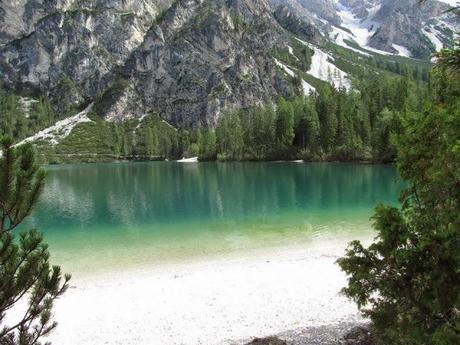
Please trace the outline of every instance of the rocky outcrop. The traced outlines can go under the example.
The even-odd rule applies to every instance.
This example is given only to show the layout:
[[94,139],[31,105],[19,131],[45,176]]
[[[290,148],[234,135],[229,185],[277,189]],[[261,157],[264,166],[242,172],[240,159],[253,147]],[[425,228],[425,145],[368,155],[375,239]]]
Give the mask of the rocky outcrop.
[[[22,8],[20,1],[14,11],[23,13],[22,17],[40,18],[33,24],[33,30],[28,34],[29,29],[24,29],[26,34],[17,33],[15,38],[4,45],[0,52],[0,75],[7,86],[14,88],[26,88],[43,91],[53,96],[62,82],[67,82],[72,94],[82,94],[74,100],[77,102],[84,98],[94,98],[105,89],[136,48],[143,42],[144,36],[154,21],[154,16],[160,11],[160,7],[140,6],[145,1],[123,1],[107,0],[105,1],[80,1],[77,7],[72,7],[72,1],[63,2],[66,6],[56,6],[48,8],[45,15],[37,15],[43,12],[30,7],[27,2]],[[25,19],[21,22],[25,25],[30,22]]]
[[280,25],[285,29],[299,37],[310,42],[318,43],[321,41],[322,37],[321,33],[315,25],[305,20],[299,16],[287,6],[280,5],[275,9],[274,15]]
[[379,50],[384,53],[389,53],[399,55],[405,55],[428,60],[435,51],[441,49],[443,45],[452,46],[456,32],[460,29],[454,15],[446,13],[450,6],[442,1],[430,1],[421,3],[417,0],[341,0],[337,1],[323,0],[271,0],[274,5],[284,5],[303,19],[321,29],[323,34],[327,34],[341,45],[346,45],[343,40],[353,41],[362,47]]
[[[430,24],[436,24],[443,20],[449,22],[449,16],[443,15],[450,7],[443,3],[435,1],[422,4],[414,0],[390,0],[383,3],[373,19],[381,24],[376,33],[371,38],[369,44],[372,47],[389,52],[396,53],[397,51],[393,46],[394,44],[405,47],[410,51],[412,56],[419,58],[427,58],[438,49],[435,45],[425,33],[425,28],[430,26]],[[448,40],[448,37],[442,38],[440,34],[439,40]]]
[[331,24],[336,25],[340,25],[340,18],[337,13],[336,8],[336,2],[332,0],[297,0],[303,7],[312,13],[314,13],[316,17],[320,18],[327,21]]
[[75,0],[57,0],[47,1],[25,0],[17,0],[13,1],[0,1],[0,46],[5,44],[13,40],[21,38],[31,33],[34,29],[35,24],[40,20],[53,12],[70,8]]
[[[93,111],[110,121],[120,121],[155,113],[176,126],[215,125],[220,116],[228,110],[247,107],[268,102],[279,95],[291,95],[294,89],[289,80],[289,75],[278,69],[272,55],[275,47],[289,51],[289,40],[292,35],[313,43],[322,43],[329,31],[335,30],[343,35],[340,44],[353,39],[353,30],[363,23],[370,26],[368,39],[361,43],[386,52],[397,53],[395,46],[404,46],[416,57],[429,58],[441,36],[446,41],[454,36],[447,18],[433,19],[446,9],[447,5],[434,1],[422,8],[413,0],[340,0],[339,4],[331,0],[47,0],[17,0],[13,1],[0,1],[0,78],[3,86],[25,94],[47,94],[57,112],[65,115],[94,102]],[[354,17],[353,27],[347,22],[348,10]]]
[[145,103],[145,111],[157,112],[169,122],[182,126],[189,126],[199,122],[214,125],[222,112],[227,109],[245,107],[266,102],[280,90],[279,85],[282,81],[278,77],[272,60],[269,54],[270,48],[281,38],[282,32],[273,18],[266,3],[261,1],[218,0],[201,2],[192,0],[175,4],[166,14],[161,24],[152,28],[147,34],[144,42],[133,54],[126,67],[126,72]]
[[176,1],[110,0],[79,1],[77,7],[72,1],[56,0],[52,9],[31,9],[28,1],[18,2],[15,7],[2,5],[5,22],[11,21],[14,13],[19,14],[16,28],[2,29],[4,44],[0,51],[0,77],[8,87],[15,89],[30,89],[46,93],[52,98],[55,109],[63,111],[70,101],[75,105],[95,100],[98,113],[110,120],[123,120],[152,112],[179,126],[195,125],[199,122],[213,125],[223,111],[267,102],[279,92],[289,92],[289,88],[277,72],[269,52],[276,42],[283,42],[284,32],[273,17],[268,3],[264,0],[180,0]]

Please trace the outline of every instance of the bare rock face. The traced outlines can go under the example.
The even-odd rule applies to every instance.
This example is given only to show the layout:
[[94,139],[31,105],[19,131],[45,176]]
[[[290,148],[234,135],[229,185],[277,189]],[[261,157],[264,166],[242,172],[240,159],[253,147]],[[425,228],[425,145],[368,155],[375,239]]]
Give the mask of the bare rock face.
[[[34,89],[54,95],[61,83],[65,81],[74,94],[81,94],[76,100],[83,98],[93,98],[99,93],[103,91],[114,77],[117,69],[122,67],[131,54],[143,41],[144,36],[154,21],[154,16],[160,11],[160,7],[142,7],[143,1],[117,1],[113,0],[99,1],[80,1],[76,7],[70,0],[55,1],[55,6],[38,7],[39,1],[30,1],[31,4],[18,1],[16,7],[9,7],[8,11],[22,14],[23,22],[17,21],[24,29],[17,32],[14,39],[6,43],[0,51],[0,77],[8,86]],[[7,37],[7,33],[3,32],[3,37]]]
[[9,88],[37,90],[50,96],[56,109],[63,112],[70,102],[75,105],[95,100],[98,113],[110,120],[122,120],[153,112],[179,126],[190,126],[200,122],[214,125],[223,111],[267,102],[280,90],[287,89],[278,75],[269,51],[285,32],[273,17],[268,3],[264,0],[159,0],[155,1],[133,0],[85,0],[76,2],[72,0],[38,1],[19,0],[9,5],[1,3],[0,12],[3,25],[0,29],[0,77]]
[[[415,58],[428,60],[433,53],[445,46],[452,46],[456,34],[460,29],[454,15],[445,12],[451,7],[444,2],[435,0],[422,3],[417,0],[341,0],[337,1],[323,0],[270,0],[275,5],[284,5],[299,16],[320,28],[323,34],[332,33],[331,37],[337,37],[337,32],[348,32],[346,39],[351,40],[365,48],[370,47],[386,53],[409,55]],[[366,28],[369,34],[363,40],[356,36],[365,35]],[[405,54],[401,54],[397,47],[403,47]]]
[[0,46],[9,42],[9,41],[23,37],[31,33],[34,29],[34,25],[41,19],[54,11],[67,9],[72,5],[75,0],[51,0],[47,1],[43,0],[2,0],[0,3]]
[[94,112],[110,121],[121,121],[155,113],[176,126],[215,125],[220,116],[229,110],[263,104],[281,95],[292,95],[293,88],[276,66],[272,55],[274,47],[287,47],[291,34],[314,43],[322,43],[332,29],[341,30],[351,36],[353,27],[345,27],[344,11],[351,11],[358,25],[368,23],[374,28],[366,44],[382,51],[397,53],[395,46],[404,46],[415,57],[429,58],[438,45],[453,37],[455,29],[442,12],[449,7],[435,0],[422,7],[414,0],[326,0],[0,0],[0,78],[2,85],[17,92],[45,94],[49,97],[55,110],[63,114],[94,102]]
[[317,43],[321,41],[322,37],[320,32],[316,26],[299,16],[292,10],[287,6],[280,5],[276,9],[274,13],[275,17],[282,27],[288,31],[293,33],[297,36],[307,41]]
[[332,0],[297,0],[301,5],[309,11],[313,13],[318,17],[322,19],[327,21],[332,24],[340,24],[340,18],[336,11],[336,2]]
[[225,1],[221,0],[205,1],[190,0],[186,2],[178,2],[166,14],[161,24],[151,29],[147,34],[143,43],[133,54],[125,70],[144,102],[146,111],[159,112],[168,121],[185,127],[200,122],[214,125],[220,115],[225,109],[245,107],[266,102],[277,93],[275,88],[277,79],[273,62],[268,52],[282,33],[272,16],[266,3],[261,1]]
[[[369,44],[373,47],[382,50],[394,53],[397,52],[392,45],[394,44],[406,47],[410,51],[412,56],[419,58],[429,58],[431,54],[435,52],[436,48],[433,43],[426,34],[426,31],[431,31],[430,26],[436,26],[440,20],[449,22],[449,16],[443,15],[450,7],[443,3],[435,1],[424,4],[421,4],[414,0],[388,0],[382,4],[379,10],[373,18],[380,23],[380,27],[370,40]],[[449,39],[441,34],[438,34],[440,40],[445,39]]]

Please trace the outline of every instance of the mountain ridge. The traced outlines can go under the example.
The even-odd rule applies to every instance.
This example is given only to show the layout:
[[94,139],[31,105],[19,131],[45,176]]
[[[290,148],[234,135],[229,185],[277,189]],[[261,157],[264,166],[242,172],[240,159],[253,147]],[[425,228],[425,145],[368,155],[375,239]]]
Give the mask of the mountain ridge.
[[[0,2],[0,76],[5,90],[21,95],[20,102],[29,105],[47,101],[55,119],[45,121],[48,127],[59,120],[79,113],[90,104],[94,103],[91,113],[109,122],[143,119],[147,114],[154,114],[178,128],[204,126],[214,127],[225,113],[272,102],[280,96],[289,98],[299,93],[308,94],[324,84],[351,89],[367,70],[375,69],[373,59],[394,69],[401,59],[391,54],[408,55],[409,49],[390,37],[384,24],[370,30],[365,26],[384,13],[380,2],[385,2],[386,11],[391,14],[396,6],[405,19],[414,2],[403,0],[397,7],[394,0],[347,1],[315,0],[161,0],[157,1],[135,0],[56,0],[40,3],[28,0],[19,0],[14,7]],[[437,14],[447,6],[435,1],[434,8],[416,15],[417,27],[413,30],[420,30],[421,20],[439,33],[440,27],[429,18],[434,10]],[[397,38],[401,25],[390,33]],[[408,60],[402,63],[425,64]],[[386,40],[381,46],[372,42]],[[442,13],[444,25],[449,23]],[[46,125],[38,125],[38,130],[44,129]]]

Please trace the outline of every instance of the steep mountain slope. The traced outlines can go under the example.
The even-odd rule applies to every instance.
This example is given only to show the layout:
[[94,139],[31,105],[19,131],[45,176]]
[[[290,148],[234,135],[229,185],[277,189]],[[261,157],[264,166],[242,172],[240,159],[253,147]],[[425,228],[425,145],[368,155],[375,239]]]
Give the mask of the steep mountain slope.
[[[19,141],[44,129],[46,134],[38,139],[54,145],[64,139],[71,131],[62,127],[68,123],[77,130],[80,122],[72,121],[55,123],[69,117],[74,117],[89,108],[89,118],[111,122],[134,121],[134,135],[146,116],[155,115],[176,128],[214,126],[225,112],[271,102],[279,97],[314,92],[326,83],[351,90],[355,82],[370,72],[381,73],[379,67],[394,72],[400,68],[398,60],[392,57],[392,53],[425,57],[441,45],[437,40],[447,43],[453,35],[448,16],[440,13],[449,6],[438,2],[422,10],[411,0],[356,0],[336,2],[329,0],[61,0],[43,1],[19,0],[14,2],[0,1],[0,78],[7,93],[17,95],[9,112],[20,118],[7,129]],[[441,14],[440,20],[432,17]]]
[[[9,40],[0,51],[0,74],[6,85],[16,89],[21,88],[36,90],[47,94],[52,98],[58,111],[63,111],[67,105],[79,105],[87,99],[92,99],[110,84],[118,68],[122,67],[133,51],[143,42],[144,36],[151,26],[165,2],[160,0],[156,5],[143,1],[68,1],[61,3],[57,1],[54,7],[50,5],[47,9],[33,7],[36,2],[17,3],[15,13],[23,13],[22,17],[17,17],[17,25],[25,29],[15,33],[13,40]],[[11,7],[8,13],[13,13]]]
[[[129,79],[129,85],[135,90],[135,94],[143,101],[143,111],[137,107],[133,111],[161,113],[165,119],[180,126],[189,126],[198,122],[211,123],[215,122],[222,110],[247,106],[268,101],[279,92],[283,93],[283,82],[276,76],[275,65],[269,54],[271,47],[282,40],[283,32],[272,16],[265,1],[190,1],[186,4],[176,3],[165,15],[161,23],[150,30],[144,38],[143,44],[135,51],[126,65],[124,73]],[[123,95],[130,99],[131,90]],[[129,102],[121,105],[129,107]],[[120,113],[112,110],[110,114]]]
[[[100,0],[79,2],[77,8],[68,3],[49,9],[49,13],[36,21],[31,32],[29,28],[29,15],[42,12],[30,8],[28,3],[22,4],[23,22],[16,23],[21,27],[0,51],[0,76],[8,88],[32,90],[47,94],[58,111],[67,111],[70,105],[77,107],[94,100],[98,103],[95,109],[110,120],[137,117],[149,112],[156,112],[177,125],[188,125],[209,120],[214,121],[222,109],[267,101],[279,92],[290,92],[275,73],[275,65],[269,54],[270,50],[284,33],[271,14],[268,4],[262,0],[205,1],[185,0],[168,3],[164,1],[132,1]],[[4,6],[4,12],[9,14],[22,12],[20,3],[15,10]],[[13,33],[3,30],[3,37],[12,37]]]
[[[451,46],[457,30],[453,14],[445,13],[456,1],[432,1],[422,4],[415,0],[339,0],[335,2],[331,0],[286,0],[287,5],[293,10],[303,14],[308,13],[311,21],[322,22],[317,26],[322,27],[322,31],[338,44],[347,47],[359,46],[368,50],[386,54],[393,54],[418,58],[427,59],[436,51],[445,46]],[[277,4],[283,0],[271,0]]]
[[[372,1],[366,2],[341,0],[338,6],[342,22],[356,37],[356,40],[367,40],[366,44],[370,47],[394,54],[419,58],[429,58],[431,54],[441,49],[444,45],[451,46],[454,35],[454,20],[452,16],[445,13],[449,8],[447,4],[437,1],[431,1],[421,5],[413,0],[398,0]],[[362,36],[358,33],[360,29],[367,29],[369,34]]]

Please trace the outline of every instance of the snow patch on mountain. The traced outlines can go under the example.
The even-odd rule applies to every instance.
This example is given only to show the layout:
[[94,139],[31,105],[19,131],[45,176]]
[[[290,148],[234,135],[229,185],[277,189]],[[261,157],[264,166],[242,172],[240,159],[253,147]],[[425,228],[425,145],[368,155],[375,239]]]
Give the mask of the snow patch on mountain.
[[[279,67],[290,76],[293,77],[295,77],[296,73],[289,67],[281,62],[275,58],[274,60],[277,66]],[[309,95],[312,92],[316,92],[316,89],[305,81],[305,80],[302,79],[302,88],[305,95]]]
[[294,51],[292,47],[288,45],[287,47],[290,54],[298,61],[299,61],[298,57],[294,54]]
[[392,47],[398,51],[398,55],[406,57],[411,57],[411,54],[409,50],[403,46],[395,44],[393,44]]
[[333,26],[332,30],[329,35],[329,38],[339,45],[353,51],[366,56],[370,56],[372,55],[364,51],[354,48],[346,43],[345,41],[348,40],[353,40],[352,36],[347,32],[339,28]]
[[[385,51],[373,48],[369,44],[370,39],[376,32],[381,25],[373,19],[381,8],[381,4],[375,5],[368,9],[368,15],[364,20],[359,18],[353,13],[351,9],[338,2],[337,4],[337,13],[341,19],[341,27],[334,26],[330,34],[330,36],[337,44],[361,53],[358,49],[354,49],[347,44],[345,40],[354,41],[362,48],[368,51],[384,55],[396,55]],[[398,48],[394,47],[398,52],[398,55],[410,57],[411,55],[408,49],[402,46],[398,46]]]
[[304,41],[297,38],[298,41],[307,46],[314,51],[314,55],[312,57],[312,61],[310,69],[307,73],[321,80],[328,82],[333,85],[337,88],[345,87],[347,90],[351,89],[351,83],[347,74],[343,71],[336,67],[331,61],[335,61],[333,57],[312,44]]
[[379,50],[373,48],[368,45],[370,37],[375,34],[380,25],[372,19],[381,7],[381,5],[377,5],[370,9],[368,17],[364,20],[362,20],[356,17],[349,8],[346,7],[341,4],[337,4],[338,14],[342,21],[341,26],[350,31],[341,30],[342,35],[342,40],[345,38],[354,41],[362,47],[368,50],[376,52],[382,54],[388,54],[387,52],[383,52]]
[[447,4],[453,7],[457,6],[459,5],[459,1],[457,0],[437,0],[439,1]]
[[55,145],[59,143],[59,141],[67,137],[77,125],[83,123],[93,121],[88,117],[88,113],[92,110],[93,104],[92,102],[86,109],[76,115],[57,122],[56,124],[43,130],[39,132],[33,136],[29,137],[17,144],[18,145],[44,140],[50,142],[50,144]]
[[435,47],[436,49],[436,51],[440,51],[444,46],[443,42],[439,39],[437,35],[436,36],[437,31],[431,26],[432,27],[426,28],[424,30],[424,35],[428,37]]
[[279,67],[290,76],[293,77],[295,77],[295,73],[286,65],[281,62],[275,58],[274,60],[277,66]]

